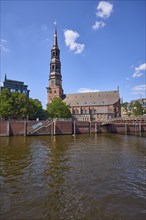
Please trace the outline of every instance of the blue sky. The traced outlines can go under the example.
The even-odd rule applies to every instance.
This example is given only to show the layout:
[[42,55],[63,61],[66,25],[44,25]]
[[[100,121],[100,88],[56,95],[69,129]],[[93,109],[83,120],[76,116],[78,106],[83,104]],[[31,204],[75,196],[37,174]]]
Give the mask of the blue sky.
[[124,102],[139,98],[145,97],[146,89],[146,46],[145,42],[146,36],[146,2],[141,0],[123,1],[86,1],[28,1],[13,1],[1,0],[1,40],[0,44],[1,56],[1,83],[4,79],[5,72],[8,76],[6,78],[25,82],[30,90],[30,97],[39,99],[45,108],[47,96],[47,90],[49,74],[50,58],[50,52],[53,45],[54,23],[55,18],[57,22],[58,42],[61,53],[61,70],[63,82],[63,88],[65,93],[74,93],[90,91],[107,91],[116,90],[119,85],[120,94]]

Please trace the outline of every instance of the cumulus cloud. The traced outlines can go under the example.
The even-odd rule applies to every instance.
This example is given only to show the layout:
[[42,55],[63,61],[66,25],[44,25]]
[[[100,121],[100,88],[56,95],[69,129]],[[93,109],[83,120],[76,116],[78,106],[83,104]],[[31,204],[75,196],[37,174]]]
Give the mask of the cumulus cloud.
[[75,31],[71,30],[67,29],[69,30],[64,30],[65,43],[67,47],[68,46],[70,49],[70,50],[77,54],[82,53],[82,52],[84,49],[85,45],[80,43],[77,43],[76,40],[80,35]]
[[113,10],[113,4],[110,3],[106,1],[100,1],[97,7],[97,12],[96,13],[97,17],[106,18],[110,17],[111,14]]
[[144,95],[146,90],[146,85],[137,85],[130,90],[132,90],[132,94],[139,95]]
[[143,64],[142,64],[137,67],[135,67],[136,72],[137,71],[141,71],[146,70],[146,63],[145,63]]
[[143,71],[145,71],[146,69],[146,63],[144,63],[142,64],[137,67],[135,67],[135,70],[132,76],[132,78],[137,78],[143,75]]
[[[112,4],[107,1],[100,1],[98,5],[97,6],[96,16],[99,18],[99,17],[104,19],[109,18],[113,10],[113,4]],[[96,29],[102,28],[106,25],[105,22],[101,21],[96,21],[94,25],[92,26],[93,30],[98,30]]]
[[99,92],[101,90],[87,88],[81,88],[77,91],[80,93],[94,92]]
[[0,48],[1,51],[5,52],[9,52],[10,51],[8,47],[7,46],[7,41],[5,39],[1,39]]
[[96,21],[94,25],[91,27],[95,30],[96,30],[100,28],[103,28],[106,24],[102,21]]

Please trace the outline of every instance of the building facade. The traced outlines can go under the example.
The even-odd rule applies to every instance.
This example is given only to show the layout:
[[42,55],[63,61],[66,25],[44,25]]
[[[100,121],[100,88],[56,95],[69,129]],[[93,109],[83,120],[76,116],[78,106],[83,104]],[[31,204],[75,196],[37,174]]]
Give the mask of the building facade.
[[11,92],[16,92],[14,91],[25,94],[28,98],[29,96],[29,95],[30,90],[28,90],[28,85],[24,85],[24,82],[13,80],[7,79],[7,77],[5,74],[5,80],[4,78],[3,86],[1,86],[1,91],[5,88],[9,90]]
[[55,26],[54,38],[54,42],[53,46],[51,50],[50,75],[49,73],[49,85],[47,89],[47,96],[48,94],[47,103],[49,104],[51,103],[54,97],[60,97],[70,108],[70,110],[74,119],[82,121],[88,121],[95,120],[93,121],[105,120],[113,118],[120,117],[121,113],[120,102],[119,90],[114,91],[92,92],[85,93],[69,94],[64,94],[64,92],[62,86],[61,64],[60,59],[60,51],[58,47],[57,36],[57,30]]

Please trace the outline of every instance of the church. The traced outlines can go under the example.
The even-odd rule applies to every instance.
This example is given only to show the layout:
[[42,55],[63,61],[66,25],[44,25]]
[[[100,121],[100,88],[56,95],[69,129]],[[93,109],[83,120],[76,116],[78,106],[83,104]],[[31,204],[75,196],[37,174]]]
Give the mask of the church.
[[55,25],[54,37],[54,41],[53,46],[51,50],[50,73],[49,76],[49,85],[47,88],[47,104],[51,103],[54,97],[60,97],[62,100],[64,102],[69,106],[72,116],[75,120],[84,121],[98,121],[110,119],[118,117],[122,116],[121,115],[120,100],[119,90],[112,91],[92,92],[84,93],[68,94],[64,94],[64,91],[62,87],[61,63],[60,60],[60,50],[58,46],[57,33],[57,29]]

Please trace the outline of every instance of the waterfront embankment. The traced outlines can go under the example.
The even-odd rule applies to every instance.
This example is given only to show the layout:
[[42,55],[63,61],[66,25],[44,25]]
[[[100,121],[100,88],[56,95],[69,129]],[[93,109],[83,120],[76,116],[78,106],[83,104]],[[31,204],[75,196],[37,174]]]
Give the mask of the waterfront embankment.
[[71,119],[56,119],[48,121],[39,121],[39,122],[28,120],[17,120],[1,121],[0,124],[0,136],[19,136],[50,135],[55,135],[78,134],[99,133],[116,133],[120,134],[137,133],[142,134],[140,133],[146,132],[146,117],[142,116],[144,117],[127,118],[125,119],[121,118],[112,120],[104,121],[74,121]]

